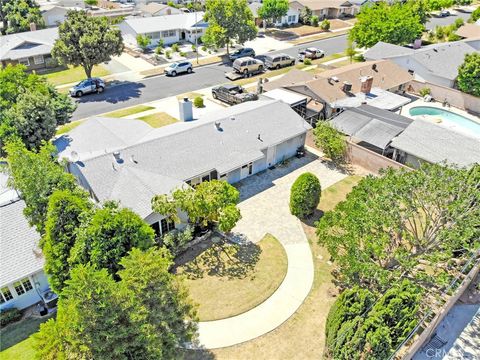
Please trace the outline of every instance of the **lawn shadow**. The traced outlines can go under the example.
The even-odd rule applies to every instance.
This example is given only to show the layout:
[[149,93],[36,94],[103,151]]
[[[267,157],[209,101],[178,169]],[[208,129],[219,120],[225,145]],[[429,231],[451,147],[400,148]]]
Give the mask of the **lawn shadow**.
[[301,220],[302,223],[308,226],[316,228],[316,222],[320,220],[323,216],[324,215],[324,211],[317,208],[314,212],[313,214],[306,218],[302,219]]
[[200,279],[206,275],[231,279],[241,279],[246,277],[253,272],[261,254],[261,249],[257,244],[250,242],[234,243],[218,236],[212,236],[203,242],[192,247],[179,257],[175,259],[174,272],[178,272],[184,275],[189,279]]

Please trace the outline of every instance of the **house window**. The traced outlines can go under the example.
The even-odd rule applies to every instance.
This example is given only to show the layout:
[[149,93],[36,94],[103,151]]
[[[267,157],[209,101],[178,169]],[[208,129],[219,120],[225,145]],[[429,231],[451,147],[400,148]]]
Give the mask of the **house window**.
[[210,181],[210,174],[206,175],[202,177],[202,182]]
[[18,59],[18,63],[21,64],[25,65],[26,66],[30,66],[29,59],[27,58],[20,58],[22,59]]
[[248,166],[248,174],[251,175],[252,175],[253,171],[253,163],[249,163]]
[[43,55],[38,55],[40,56],[35,56],[33,57],[34,63],[35,64],[37,65],[44,64],[44,59]]
[[148,33],[147,36],[149,39],[159,39],[160,37],[160,32],[152,32],[154,33]]
[[175,224],[172,220],[162,219],[161,222],[161,230],[162,234],[164,234],[174,229],[175,229]]
[[221,174],[219,178],[219,180],[225,180],[226,182],[227,174]]
[[296,15],[290,15],[292,16],[288,16],[288,22],[289,22],[291,23],[296,21]]
[[33,289],[33,287],[29,279],[27,278],[13,284],[15,290],[18,295],[21,295],[27,292],[32,289]]
[[160,224],[161,223],[157,222],[153,224],[151,224],[151,226],[155,233],[155,236],[158,237],[161,235],[160,228]]
[[174,30],[169,30],[167,31],[162,31],[162,37],[172,37],[176,35],[176,31]]
[[5,288],[2,288],[0,292],[1,292],[0,303],[4,303],[8,301],[13,299],[13,296],[9,288],[7,287],[3,287]]

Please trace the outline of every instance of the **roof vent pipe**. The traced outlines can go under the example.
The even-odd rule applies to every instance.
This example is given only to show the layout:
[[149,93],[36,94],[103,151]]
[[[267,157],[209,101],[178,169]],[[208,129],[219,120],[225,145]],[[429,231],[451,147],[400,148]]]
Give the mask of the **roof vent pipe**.
[[216,129],[220,131],[221,129],[222,131],[221,127],[221,123],[218,121],[216,121],[215,124]]

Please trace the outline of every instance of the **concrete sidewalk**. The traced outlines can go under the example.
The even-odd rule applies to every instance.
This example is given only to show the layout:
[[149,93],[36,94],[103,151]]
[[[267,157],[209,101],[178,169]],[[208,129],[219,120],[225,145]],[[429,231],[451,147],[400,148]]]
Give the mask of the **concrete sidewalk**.
[[290,187],[298,176],[307,171],[316,174],[321,180],[322,188],[326,188],[347,176],[338,171],[330,169],[313,155],[309,153],[305,158],[299,159],[293,158],[288,164],[246,179],[239,183],[238,187],[240,191],[241,201],[239,205],[242,214],[242,218],[234,229],[235,233],[241,234],[252,241],[257,242],[268,232],[278,239],[285,249],[288,260],[288,268],[286,276],[282,283],[272,296],[255,308],[237,316],[216,321],[199,322],[199,341],[201,346],[211,349],[230,346],[251,340],[272,331],[292,316],[302,304],[309,293],[313,283],[314,275],[314,269],[311,250],[300,221],[290,213],[289,206]]

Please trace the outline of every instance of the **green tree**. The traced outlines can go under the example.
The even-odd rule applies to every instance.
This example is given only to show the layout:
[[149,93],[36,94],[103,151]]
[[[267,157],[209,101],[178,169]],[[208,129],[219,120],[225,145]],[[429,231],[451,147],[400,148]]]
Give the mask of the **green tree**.
[[[439,164],[434,165],[424,164],[416,171],[388,169],[379,177],[367,176],[354,188],[345,201],[338,204],[335,209],[324,214],[317,224],[317,234],[320,244],[325,245],[335,262],[338,272],[336,277],[340,284],[345,287],[357,284],[373,289],[383,290],[402,274],[413,279],[424,288],[441,288],[450,282],[455,271],[448,263],[454,257],[465,257],[479,245],[477,240],[480,234],[478,223],[480,216],[480,191],[480,166],[478,165],[469,170],[450,167]],[[417,267],[422,263],[430,264],[427,271],[424,267]]]
[[401,45],[410,43],[419,37],[422,33],[424,29],[420,15],[410,4],[395,3],[389,6],[386,2],[381,2],[375,6],[370,6],[362,7],[361,11],[357,16],[357,21],[349,33],[349,39],[357,43],[358,47],[371,47],[380,41]]
[[299,16],[299,20],[302,24],[307,25],[311,24],[310,23],[311,18],[313,15],[313,13],[311,9],[307,6],[305,6],[305,7],[301,9]]
[[120,30],[110,24],[106,17],[100,17],[88,16],[85,11],[68,11],[67,18],[59,27],[59,37],[55,42],[52,54],[61,64],[77,66],[82,66],[88,78],[90,79],[94,65],[109,61],[113,55],[121,55],[123,48],[123,42]]
[[257,30],[252,13],[248,6],[246,0],[207,0],[205,4],[206,9],[204,17],[204,20],[208,22],[208,27],[202,39],[203,42],[209,46],[213,46],[218,48],[226,46],[228,55],[229,51],[229,47],[232,41],[243,44],[247,41],[252,40],[256,38]]
[[480,97],[480,54],[478,53],[465,54],[465,59],[463,63],[458,70],[457,85],[460,90],[475,96]]
[[318,122],[313,132],[316,145],[321,148],[325,155],[334,162],[339,163],[343,162],[345,158],[346,150],[346,142],[343,135],[339,131],[332,127],[327,121],[322,121]]
[[152,249],[145,252],[135,249],[122,260],[122,269],[119,273],[121,280],[116,283],[105,269],[98,269],[90,265],[81,265],[73,270],[59,301],[56,320],[52,319],[41,325],[40,332],[34,335],[35,347],[39,359],[134,359],[172,359],[177,357],[179,347],[194,339],[196,331],[196,314],[182,281],[168,271],[172,264],[170,254],[164,249]]
[[264,0],[261,7],[258,9],[258,13],[259,17],[265,20],[270,20],[274,23],[280,20],[284,16],[286,15],[289,9],[289,4],[288,0]]
[[440,10],[445,8],[449,8],[453,6],[454,2],[453,0],[428,0],[428,5],[430,10]]
[[44,79],[33,73],[28,74],[24,65],[8,65],[0,70],[0,152],[3,156],[3,146],[9,137],[18,136],[29,149],[37,149],[42,140],[49,141],[54,134],[56,126],[69,122],[76,106],[68,96],[60,93]]
[[148,36],[140,34],[138,34],[136,38],[137,45],[141,48],[144,53],[148,48],[151,42],[151,40]]
[[45,28],[45,23],[42,17],[38,4],[33,0],[0,0],[0,15],[3,26],[1,30],[2,34],[7,34],[30,31],[30,24],[34,23],[37,29]]
[[313,174],[308,172],[300,175],[292,185],[290,195],[290,212],[295,216],[303,219],[313,214],[319,203],[321,194],[321,185],[319,179]]
[[225,233],[229,233],[233,229],[237,223],[241,218],[241,214],[239,208],[234,205],[228,205],[221,210],[219,215],[218,222],[218,226],[219,230]]
[[476,22],[479,18],[480,20],[480,7],[478,7],[478,8],[474,10],[471,14],[470,19],[469,17],[469,22]]
[[319,17],[315,15],[312,15],[310,19],[310,21],[309,21],[311,26],[318,27],[319,23]]
[[98,4],[98,0],[84,0],[84,3],[87,5],[93,6],[97,6]]
[[149,248],[154,245],[154,239],[155,235],[153,230],[149,225],[144,222],[142,218],[128,208],[120,208],[116,202],[106,202],[102,208],[95,209],[87,221],[83,222],[78,231],[75,245],[71,251],[71,256],[69,260],[70,266],[78,264],[91,264],[99,269],[103,268],[107,269],[109,273],[115,275],[120,268],[120,261],[131,249],[136,248],[144,250]]
[[36,227],[40,234],[44,234],[44,229],[49,198],[52,193],[56,190],[74,190],[76,186],[75,178],[72,175],[65,172],[63,167],[57,162],[53,155],[56,150],[54,146],[50,144],[45,144],[36,152],[27,150],[24,144],[17,140],[8,143],[6,146],[8,169],[10,177],[10,182],[13,187],[19,191],[26,204],[24,212],[26,217],[31,225]]
[[41,244],[43,253],[45,257],[45,265],[44,269],[49,276],[48,280],[51,288],[59,295],[65,285],[65,281],[70,278],[70,267],[68,261],[71,250],[75,244],[77,236],[77,230],[80,226],[83,219],[91,209],[93,204],[89,201],[88,194],[80,189],[73,190],[75,191],[63,190],[55,191],[49,198],[45,229],[45,235],[42,240]]
[[349,57],[350,61],[350,63],[352,63],[354,58],[357,53],[354,43],[350,40],[348,40],[348,44],[346,49],[345,51],[345,55]]

